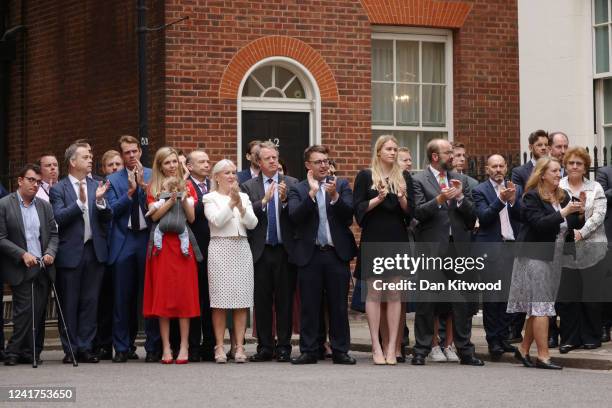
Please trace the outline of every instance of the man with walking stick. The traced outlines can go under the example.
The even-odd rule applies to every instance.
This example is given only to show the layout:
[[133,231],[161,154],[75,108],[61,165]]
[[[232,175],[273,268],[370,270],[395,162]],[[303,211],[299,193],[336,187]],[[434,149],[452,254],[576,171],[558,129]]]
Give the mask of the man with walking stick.
[[[18,174],[18,190],[0,200],[0,237],[1,269],[4,279],[11,287],[13,298],[13,314],[14,330],[6,351],[5,365],[12,366],[22,363],[37,365],[41,363],[40,354],[42,350],[45,316],[50,280],[55,278],[54,262],[59,241],[57,228],[51,206],[48,202],[35,198],[41,179],[40,169],[38,165],[26,164]],[[39,261],[44,265],[45,272],[42,271]]]

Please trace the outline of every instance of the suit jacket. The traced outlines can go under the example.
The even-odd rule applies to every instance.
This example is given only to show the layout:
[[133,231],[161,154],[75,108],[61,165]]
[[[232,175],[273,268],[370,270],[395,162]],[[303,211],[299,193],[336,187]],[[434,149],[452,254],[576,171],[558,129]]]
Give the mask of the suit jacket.
[[[249,242],[251,247],[254,262],[258,261],[262,254],[265,246],[268,226],[268,215],[262,206],[262,200],[265,194],[263,175],[260,173],[257,177],[249,180],[242,184],[241,188],[244,193],[248,195],[253,207],[254,212],[258,219],[258,224],[254,229],[248,231]],[[293,237],[293,229],[289,218],[288,205],[283,208],[280,199],[278,203],[279,223],[283,245],[288,254],[292,261]],[[284,176],[279,174],[279,182],[284,180],[287,186],[287,193],[292,186],[297,185],[298,180],[289,176]]]
[[[27,244],[25,234],[25,229],[18,196],[15,192],[0,200],[0,251],[3,255],[0,259],[1,271],[4,275],[4,280],[12,286],[16,286],[29,279],[33,278],[37,268],[26,268],[21,257],[27,252]],[[35,205],[40,224],[40,239],[42,254],[55,257],[58,249],[59,240],[57,227],[51,205],[43,200],[35,199]],[[46,268],[51,279],[55,280],[55,266],[51,265]]]
[[[77,202],[77,197],[69,177],[65,177],[50,189],[50,200],[59,229],[59,248],[55,264],[59,268],[76,268],[81,259],[84,246],[84,224],[83,213]],[[97,261],[105,264],[108,258],[108,252],[106,238],[107,225],[112,221],[112,211],[107,203],[106,208],[102,210],[97,208],[95,194],[99,182],[86,177],[89,217],[93,243]]]
[[[113,215],[113,221],[109,236],[109,245],[108,264],[113,265],[116,261],[126,240],[128,229],[128,224],[131,213],[132,198],[128,197],[127,193],[129,188],[128,174],[125,168],[108,176],[107,180],[111,183],[106,194],[107,203],[111,210]],[[146,192],[141,188],[138,189],[139,199],[139,203],[143,216],[147,211],[147,203]],[[151,176],[151,169],[145,167],[144,172],[145,183],[149,181]],[[151,220],[144,218],[148,226]]]
[[607,201],[607,209],[604,222],[605,229],[607,238],[609,243],[612,243],[612,166],[606,166],[598,169],[596,176],[596,181],[602,185]]
[[[471,190],[466,176],[452,171],[447,172],[447,180],[457,179],[462,182],[464,197],[461,206],[457,206],[457,201],[451,199],[450,203],[437,204],[436,197],[440,194],[441,190],[433,172],[428,168],[414,176],[413,181],[414,196],[416,208],[415,215],[419,222],[416,227],[416,235],[417,241],[426,242],[435,242],[448,245],[449,237],[449,231],[451,231],[455,242],[471,242],[471,231],[474,226],[476,219],[473,206]],[[440,249],[443,253],[447,248],[443,244]]]
[[529,178],[534,170],[534,166],[531,159],[521,166],[516,167],[512,169],[511,179],[514,184],[518,186],[519,185],[524,189]]
[[[533,189],[524,194],[521,210],[521,220],[523,220],[520,230],[518,240],[522,242],[550,243],[554,243],[560,231],[560,225],[563,221],[561,214],[549,203],[543,200],[539,195],[537,189]],[[553,259],[554,251],[554,245],[542,246],[544,245],[533,245],[523,244],[518,255],[529,258],[550,261]],[[573,242],[573,230],[582,228],[584,225],[584,219],[580,219],[577,213],[569,215],[566,219],[568,228],[569,240]],[[570,200],[570,195],[566,192],[564,198],[560,204],[561,208],[565,207]]]
[[[196,181],[190,177],[187,181],[193,185],[197,195],[197,201],[194,208],[195,212],[195,217],[194,222],[189,224],[190,228],[195,236],[198,246],[204,257],[206,257],[208,247],[210,240],[210,231],[208,221],[205,216],[204,209],[203,195]],[[210,193],[210,180],[206,179],[207,192],[208,190]]]
[[[288,200],[289,216],[294,226],[294,254],[293,261],[299,266],[306,266],[310,261],[314,253],[319,222],[318,206],[316,202],[311,199],[308,193],[310,189],[308,181],[304,180],[291,187],[288,194]],[[352,192],[347,179],[337,179],[336,190],[340,195],[338,201],[331,205],[327,193],[327,216],[330,232],[337,256],[342,260],[348,262],[356,256],[357,248],[354,237],[350,229],[353,221],[353,201]]]
[[237,177],[239,185],[241,185],[245,182],[251,179],[252,179],[251,170],[250,172],[250,167],[248,168],[243,170],[237,173]]
[[515,239],[517,239],[520,227],[520,215],[522,188],[516,185],[515,202],[512,206],[508,203],[504,204],[498,197],[490,179],[488,179],[477,186],[472,192],[476,215],[479,221],[479,228],[474,237],[474,241],[479,242],[503,242],[501,231],[501,222],[499,216],[504,207],[508,209],[509,218]]

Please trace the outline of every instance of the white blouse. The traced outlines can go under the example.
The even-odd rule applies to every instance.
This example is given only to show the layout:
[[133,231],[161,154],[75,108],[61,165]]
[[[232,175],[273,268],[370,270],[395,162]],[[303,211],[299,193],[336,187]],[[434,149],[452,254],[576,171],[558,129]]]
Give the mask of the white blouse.
[[211,237],[230,237],[247,236],[247,230],[251,230],[256,227],[258,220],[254,213],[251,203],[247,194],[239,193],[243,207],[245,210],[243,217],[237,208],[230,209],[230,196],[221,194],[215,191],[203,196],[204,212],[209,224]]

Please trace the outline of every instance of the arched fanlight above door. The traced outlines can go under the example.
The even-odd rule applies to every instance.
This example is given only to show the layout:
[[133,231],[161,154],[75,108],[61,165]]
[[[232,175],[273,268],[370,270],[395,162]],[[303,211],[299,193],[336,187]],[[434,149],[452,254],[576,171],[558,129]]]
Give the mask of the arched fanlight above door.
[[297,75],[285,68],[278,65],[266,65],[257,69],[250,74],[243,88],[242,97],[251,98],[264,98],[305,99],[306,97],[304,87]]

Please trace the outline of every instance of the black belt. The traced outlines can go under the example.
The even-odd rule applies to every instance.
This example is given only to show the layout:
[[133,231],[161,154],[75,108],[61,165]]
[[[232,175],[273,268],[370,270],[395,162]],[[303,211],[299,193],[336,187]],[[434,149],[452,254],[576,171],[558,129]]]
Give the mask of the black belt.
[[316,246],[314,247],[320,251],[330,251],[334,249],[334,247],[330,245],[322,245],[324,246],[318,245],[314,245]]
[[282,243],[274,244],[275,245],[266,243],[265,246],[265,247],[274,248],[281,247],[283,244]]

